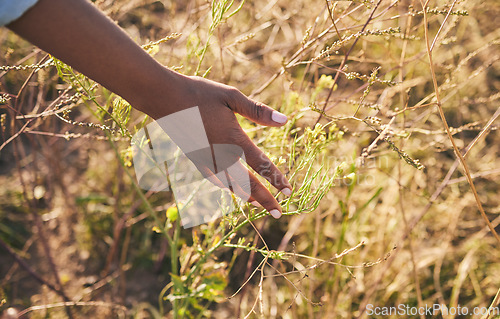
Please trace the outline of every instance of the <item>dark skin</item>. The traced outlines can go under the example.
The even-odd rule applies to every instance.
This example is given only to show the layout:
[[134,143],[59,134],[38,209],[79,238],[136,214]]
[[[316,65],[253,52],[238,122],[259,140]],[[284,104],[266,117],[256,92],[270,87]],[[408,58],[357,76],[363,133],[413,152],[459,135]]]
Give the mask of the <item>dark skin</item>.
[[[286,122],[286,117],[268,106],[250,99],[235,88],[198,77],[189,77],[167,69],[151,57],[120,28],[86,0],[40,0],[20,18],[8,25],[10,29],[47,52],[58,58],[125,99],[135,108],[157,119],[194,106],[199,107],[206,133],[210,144],[226,144],[237,145],[243,149],[246,161],[253,170],[263,176],[278,190],[288,196],[291,192],[291,186],[287,179],[262,151],[251,140],[244,132],[237,121],[235,112],[258,124],[269,126],[283,126]],[[261,205],[277,219],[282,215],[282,209],[272,194],[255,176],[253,172],[249,172],[251,186],[250,201]]]

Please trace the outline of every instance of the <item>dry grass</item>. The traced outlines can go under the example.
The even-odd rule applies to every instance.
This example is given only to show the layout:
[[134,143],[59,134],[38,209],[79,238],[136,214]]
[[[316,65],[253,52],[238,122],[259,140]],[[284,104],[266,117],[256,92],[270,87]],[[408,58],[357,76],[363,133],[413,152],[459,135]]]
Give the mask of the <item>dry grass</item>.
[[[170,247],[165,237],[150,230],[158,224],[150,215],[158,213],[162,222],[172,199],[164,194],[142,194],[149,199],[147,206],[126,174],[132,170],[126,165],[128,138],[106,127],[115,125],[84,98],[60,80],[53,65],[37,68],[48,57],[5,30],[1,30],[0,82],[2,128],[0,158],[0,260],[0,304],[3,290],[6,302],[0,310],[10,307],[29,310],[33,318],[128,317],[138,318],[190,316],[209,317],[320,318],[398,318],[403,316],[370,316],[371,306],[433,306],[497,307],[500,284],[498,243],[492,230],[500,231],[498,106],[500,83],[500,32],[497,27],[500,5],[494,1],[428,2],[425,14],[419,1],[256,1],[244,3],[241,12],[213,27],[210,1],[164,2],[138,1],[96,1],[141,45],[179,32],[181,36],[146,48],[164,64],[190,75],[196,73],[237,87],[245,93],[282,111],[294,119],[283,129],[267,129],[242,121],[250,136],[290,174],[297,193],[287,204],[288,215],[275,222],[248,210],[243,212],[255,219],[239,228],[230,242],[222,243],[192,272],[201,255],[196,248],[209,249],[232,228],[228,225],[246,220],[230,217],[225,225],[214,224],[177,232],[172,228],[169,235],[178,235],[180,266],[176,273],[194,288],[207,283],[213,288],[208,295],[180,299],[174,314],[171,307],[173,294],[182,295],[171,278]],[[320,188],[322,175],[336,180],[312,212],[300,212],[301,199]],[[110,93],[89,83],[97,103],[112,109]],[[134,111],[125,127],[132,133],[144,117]],[[319,176],[307,175],[300,161],[308,161],[313,172],[326,165]],[[5,66],[29,66],[21,71]],[[112,148],[118,147],[123,166]],[[435,314],[437,318],[455,318],[451,315]],[[163,294],[171,299],[158,302]],[[93,127],[76,123],[97,123]]]

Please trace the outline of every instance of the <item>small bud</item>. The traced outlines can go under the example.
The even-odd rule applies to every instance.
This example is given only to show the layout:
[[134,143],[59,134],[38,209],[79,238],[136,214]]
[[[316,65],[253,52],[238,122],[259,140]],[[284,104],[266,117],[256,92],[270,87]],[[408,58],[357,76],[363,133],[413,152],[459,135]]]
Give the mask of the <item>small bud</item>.
[[159,227],[155,226],[152,228],[152,232],[153,231],[157,233],[161,233],[161,231]]
[[178,210],[176,206],[171,206],[173,207],[168,208],[166,212],[166,216],[169,221],[174,222],[177,220],[178,216]]
[[344,179],[348,185],[350,185],[355,182],[356,178],[356,173],[353,172],[349,174],[345,176],[344,175]]

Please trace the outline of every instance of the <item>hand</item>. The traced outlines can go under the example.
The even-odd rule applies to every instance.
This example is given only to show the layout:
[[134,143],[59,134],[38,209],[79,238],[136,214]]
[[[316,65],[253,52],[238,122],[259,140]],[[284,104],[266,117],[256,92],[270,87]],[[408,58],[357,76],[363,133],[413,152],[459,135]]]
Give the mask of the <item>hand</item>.
[[242,156],[254,171],[262,176],[285,195],[290,195],[291,187],[286,178],[261,150],[254,144],[241,128],[234,113],[238,113],[256,123],[269,126],[283,126],[287,120],[286,116],[261,103],[253,101],[236,89],[232,87],[198,77],[188,77],[166,70],[170,74],[165,78],[170,78],[162,93],[147,96],[141,109],[156,119],[160,125],[208,180],[219,187],[228,188],[238,196],[257,205],[261,205],[276,218],[281,217],[281,208],[272,194],[239,160]]

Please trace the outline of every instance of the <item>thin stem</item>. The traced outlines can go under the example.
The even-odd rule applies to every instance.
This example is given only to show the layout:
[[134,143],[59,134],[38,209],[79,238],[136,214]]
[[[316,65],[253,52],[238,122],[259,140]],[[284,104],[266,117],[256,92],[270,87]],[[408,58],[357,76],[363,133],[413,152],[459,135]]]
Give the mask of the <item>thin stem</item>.
[[[360,38],[361,37],[357,37],[352,45],[344,56],[344,58],[341,63],[335,75],[332,86],[331,87],[322,109],[323,113],[326,109],[329,101],[337,83],[338,79],[340,75],[340,72],[344,67],[348,59],[350,54],[356,45]],[[363,32],[366,28],[372,19],[375,12],[378,8],[382,1],[383,0],[379,0],[372,11],[371,12],[367,20],[363,26],[360,32]],[[322,116],[321,112],[316,121],[316,125],[321,120]]]
[[52,284],[43,278],[34,271],[16,252],[0,238],[0,246],[7,251],[21,267],[25,269],[33,278],[43,285],[47,286],[49,289],[55,292],[65,300],[69,300],[65,294],[60,290],[58,289]]
[[455,142],[447,122],[441,103],[439,87],[437,81],[429,39],[427,8],[428,0],[422,5],[424,14],[424,29],[427,51],[433,83],[439,113],[449,139],[452,144],[455,153],[464,169],[467,180],[472,191],[477,205],[483,219],[484,219],[495,238],[500,244],[500,238],[493,226],[487,217],[476,189],[467,163],[458,148]]

